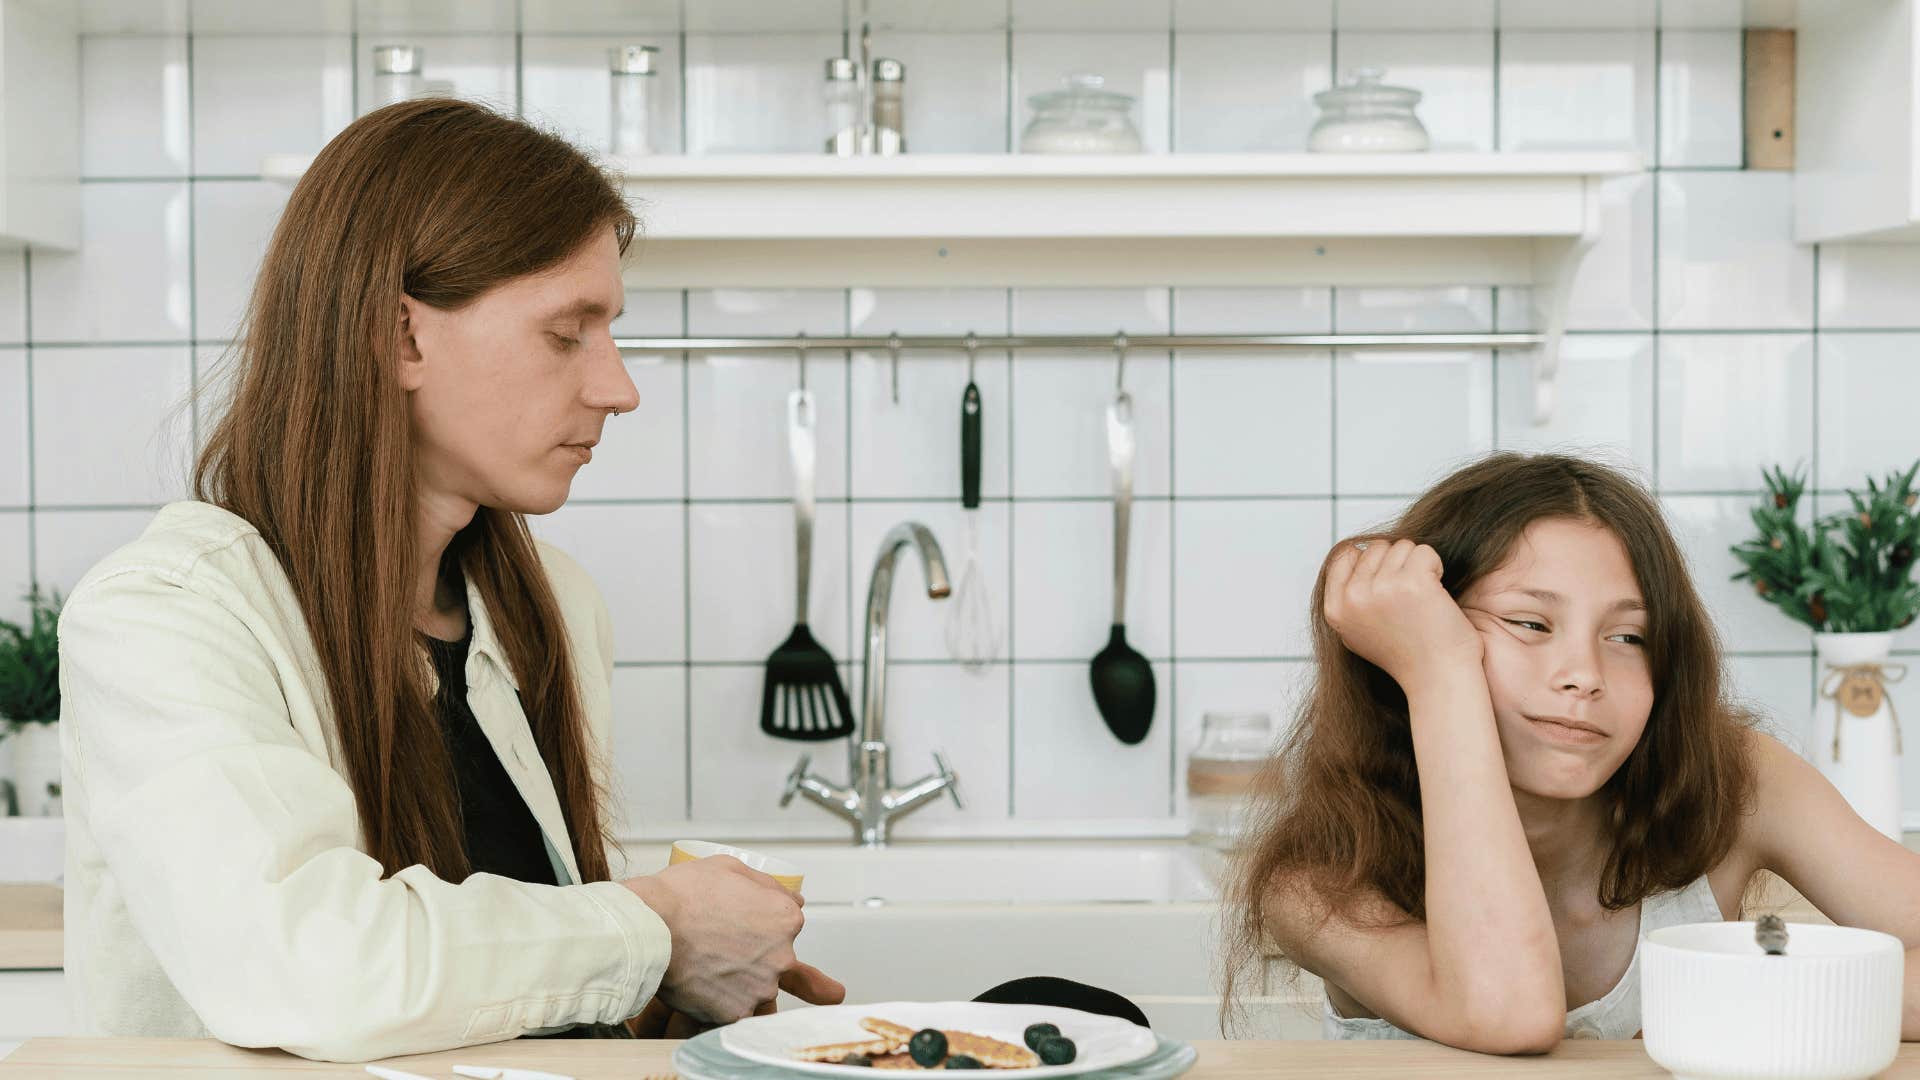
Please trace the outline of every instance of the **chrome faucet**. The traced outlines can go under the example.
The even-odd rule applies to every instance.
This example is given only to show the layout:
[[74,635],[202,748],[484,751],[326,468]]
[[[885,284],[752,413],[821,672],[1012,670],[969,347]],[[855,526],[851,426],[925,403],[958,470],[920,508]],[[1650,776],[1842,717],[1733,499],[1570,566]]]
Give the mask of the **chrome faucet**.
[[809,773],[810,755],[802,755],[787,781],[780,803],[783,808],[798,794],[852,823],[857,844],[874,848],[887,844],[891,822],[946,793],[961,807],[956,778],[941,753],[934,754],[938,771],[902,787],[893,786],[885,728],[887,657],[887,627],[896,559],[900,549],[911,543],[918,549],[930,599],[942,600],[952,592],[942,551],[932,532],[917,522],[904,522],[890,530],[881,543],[870,581],[863,660],[863,707],[859,740],[850,746],[850,783],[839,787]]

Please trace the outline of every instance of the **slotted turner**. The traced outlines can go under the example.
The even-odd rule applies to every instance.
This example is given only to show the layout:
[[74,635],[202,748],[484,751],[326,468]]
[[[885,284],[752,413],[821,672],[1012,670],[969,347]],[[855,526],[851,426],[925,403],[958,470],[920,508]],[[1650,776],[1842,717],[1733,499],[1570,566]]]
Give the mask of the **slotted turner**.
[[813,395],[803,388],[788,395],[789,447],[795,487],[797,594],[797,621],[789,637],[770,655],[766,667],[761,708],[761,731],[773,737],[802,741],[819,741],[848,736],[853,730],[851,705],[834,660],[812,636],[808,622],[813,527],[815,514],[815,419]]

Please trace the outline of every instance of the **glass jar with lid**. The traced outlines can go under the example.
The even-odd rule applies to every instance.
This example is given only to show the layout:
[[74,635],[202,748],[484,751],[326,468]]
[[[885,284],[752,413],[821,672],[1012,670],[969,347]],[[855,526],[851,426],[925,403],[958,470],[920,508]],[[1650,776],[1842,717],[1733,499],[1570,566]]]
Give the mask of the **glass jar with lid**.
[[1271,715],[1257,712],[1209,712],[1203,715],[1200,741],[1188,759],[1189,837],[1195,843],[1221,849],[1237,847],[1249,818],[1249,800],[1254,783],[1273,753],[1274,731]]
[[1023,153],[1140,153],[1144,147],[1130,114],[1135,100],[1133,96],[1104,89],[1104,78],[1098,74],[1078,73],[1066,76],[1063,89],[1032,95],[1028,101],[1035,114],[1021,136],[1020,149]]
[[1308,150],[1316,152],[1420,152],[1429,149],[1429,136],[1414,110],[1423,95],[1417,90],[1383,84],[1384,70],[1377,68],[1357,68],[1350,72],[1349,82],[1313,95],[1321,114],[1308,136]]

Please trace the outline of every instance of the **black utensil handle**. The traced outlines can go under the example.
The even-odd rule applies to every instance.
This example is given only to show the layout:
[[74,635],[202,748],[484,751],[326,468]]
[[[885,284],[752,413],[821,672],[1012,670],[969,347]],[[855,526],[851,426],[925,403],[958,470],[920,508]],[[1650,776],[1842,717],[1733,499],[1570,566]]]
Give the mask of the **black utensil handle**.
[[963,498],[963,507],[970,510],[979,508],[980,502],[981,466],[982,459],[981,396],[977,385],[970,382],[964,391],[961,419],[961,463]]

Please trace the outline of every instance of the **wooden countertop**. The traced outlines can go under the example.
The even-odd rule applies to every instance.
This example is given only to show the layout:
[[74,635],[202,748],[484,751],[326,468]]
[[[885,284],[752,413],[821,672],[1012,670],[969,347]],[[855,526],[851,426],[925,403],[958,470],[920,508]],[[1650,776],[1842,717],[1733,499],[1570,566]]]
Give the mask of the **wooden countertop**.
[[[1489,1057],[1419,1042],[1211,1042],[1196,1043],[1200,1061],[1188,1075],[1199,1080],[1317,1080],[1336,1075],[1345,1080],[1384,1077],[1540,1076],[1573,1080],[1668,1077],[1635,1041],[1567,1041],[1551,1056],[1532,1058]],[[264,1080],[285,1075],[366,1079],[363,1065],[313,1062],[277,1051],[240,1049],[211,1040],[123,1039],[31,1039],[0,1063],[0,1080],[29,1076],[76,1080],[132,1080],[165,1068],[212,1080]],[[670,1041],[519,1040],[439,1053],[386,1059],[382,1064],[436,1078],[451,1078],[454,1063],[526,1068],[563,1073],[579,1080],[647,1080],[673,1076]],[[1884,1078],[1920,1078],[1920,1044],[1903,1044],[1899,1058]]]
[[54,885],[0,884],[0,970],[43,969],[59,969],[63,967],[62,903],[64,890]]

